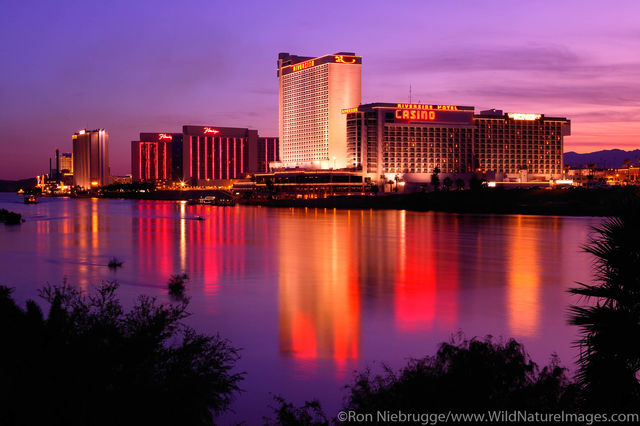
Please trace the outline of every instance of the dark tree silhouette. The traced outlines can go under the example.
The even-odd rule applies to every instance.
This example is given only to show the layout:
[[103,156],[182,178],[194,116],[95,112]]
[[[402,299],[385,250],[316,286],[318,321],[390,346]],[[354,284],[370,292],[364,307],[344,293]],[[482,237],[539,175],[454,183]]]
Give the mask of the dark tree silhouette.
[[582,385],[585,402],[590,409],[611,410],[637,410],[640,405],[640,387],[637,377],[640,367],[640,198],[636,195],[630,195],[622,203],[616,216],[607,219],[596,228],[584,250],[594,256],[595,284],[580,283],[569,292],[583,297],[586,304],[570,307],[571,323],[580,327],[580,338],[576,343],[579,349],[579,367],[577,377]]
[[450,189],[453,184],[453,180],[449,177],[448,176],[444,178],[443,183],[443,184],[447,191],[450,190]]
[[20,224],[24,221],[22,218],[21,214],[6,210],[7,209],[0,209],[0,223],[4,223],[7,225],[11,225]]
[[169,293],[171,296],[182,297],[184,294],[186,288],[185,283],[190,279],[188,274],[184,273],[180,274],[176,274],[171,276],[168,282]]
[[108,264],[108,267],[111,269],[116,269],[123,266],[123,262],[115,256],[111,258]]
[[[358,373],[353,384],[347,386],[347,394],[343,410],[359,413],[375,413],[379,411],[403,412],[408,413],[485,412],[489,410],[523,410],[543,412],[575,411],[578,387],[568,379],[566,369],[560,366],[557,357],[553,356],[550,364],[541,369],[529,358],[521,344],[512,339],[502,343],[493,341],[490,336],[483,340],[463,340],[459,338],[449,343],[442,343],[436,355],[412,360],[398,372],[385,366],[381,374],[374,374],[368,369]],[[279,405],[273,409],[277,419],[268,424],[322,425],[328,424],[317,401],[308,402],[298,408],[280,398],[275,398]]]
[[224,413],[237,391],[242,375],[231,371],[238,358],[237,350],[219,336],[202,336],[181,322],[187,315],[186,303],[175,305],[160,305],[152,298],[141,296],[129,312],[125,311],[116,296],[117,283],[104,283],[93,295],[83,296],[71,286],[45,287],[40,295],[51,304],[47,318],[35,302],[28,301],[24,310],[16,304],[9,288],[0,286],[0,404],[0,425],[139,425],[144,424],[167,425],[211,425],[214,414]]
[[439,175],[440,171],[439,167],[436,166],[433,170],[431,177],[431,184],[434,190],[438,190],[440,186],[440,182]]
[[482,189],[483,189],[483,179],[479,178],[475,175],[473,175],[470,179],[469,184],[470,190],[474,191],[478,191]]
[[321,405],[317,400],[305,402],[304,406],[298,407],[294,406],[292,403],[288,403],[285,399],[279,396],[274,397],[278,407],[272,407],[276,418],[264,417],[263,419],[266,426],[322,426],[329,425],[329,421],[322,409]]
[[345,409],[360,412],[374,412],[378,410],[400,410],[408,412],[478,412],[486,410],[517,409],[547,411],[572,410],[575,399],[575,387],[566,376],[566,369],[560,367],[557,358],[553,357],[552,362],[541,370],[526,354],[522,345],[513,339],[498,344],[489,337],[484,340],[474,339],[448,343],[442,343],[436,355],[412,360],[398,372],[386,367],[383,374],[373,375],[367,370],[357,376],[354,384],[350,386]]
[[456,188],[458,190],[463,190],[465,187],[465,181],[461,178],[457,178],[455,182]]

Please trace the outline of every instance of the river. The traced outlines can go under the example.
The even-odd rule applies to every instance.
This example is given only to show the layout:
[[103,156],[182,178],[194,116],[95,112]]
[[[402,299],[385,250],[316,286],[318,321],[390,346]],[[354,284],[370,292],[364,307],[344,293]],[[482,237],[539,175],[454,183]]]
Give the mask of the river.
[[[87,291],[102,281],[118,280],[120,297],[128,307],[140,293],[154,296],[167,303],[167,281],[172,274],[187,272],[191,317],[188,322],[200,332],[220,334],[242,350],[237,370],[246,372],[242,393],[232,405],[235,411],[218,420],[223,423],[245,420],[252,425],[269,413],[273,395],[281,395],[295,403],[318,397],[329,416],[334,416],[344,395],[343,386],[353,380],[353,371],[369,366],[379,368],[381,361],[398,368],[409,358],[434,354],[438,344],[461,332],[468,337],[491,335],[518,338],[535,361],[544,365],[554,351],[567,367],[574,363],[576,330],[567,325],[567,306],[578,300],[565,291],[577,281],[591,280],[591,259],[579,249],[587,241],[591,226],[600,224],[601,218],[510,215],[467,215],[381,210],[286,209],[238,206],[233,207],[191,206],[178,202],[92,199],[41,198],[38,205],[23,205],[21,196],[0,193],[0,207],[22,213],[27,221],[19,226],[0,226],[1,284],[16,288],[14,295],[21,302],[34,297],[45,283],[58,284],[65,281]],[[105,266],[113,255],[124,261],[123,267],[114,271]]]

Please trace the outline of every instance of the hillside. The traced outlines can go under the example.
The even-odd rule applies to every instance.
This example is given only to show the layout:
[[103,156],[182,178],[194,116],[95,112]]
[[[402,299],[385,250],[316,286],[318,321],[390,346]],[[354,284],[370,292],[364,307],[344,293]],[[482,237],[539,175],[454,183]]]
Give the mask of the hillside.
[[5,180],[0,180],[0,192],[16,192],[20,189],[24,189],[24,190],[32,188],[36,185],[36,178],[30,178],[28,179],[24,179],[15,181]]
[[618,168],[624,166],[624,160],[627,159],[631,160],[633,165],[638,165],[640,157],[640,149],[628,151],[617,149],[613,149],[609,150],[604,150],[581,154],[572,151],[564,153],[563,157],[564,161],[564,164],[573,167],[583,167],[587,164],[595,163],[597,168]]

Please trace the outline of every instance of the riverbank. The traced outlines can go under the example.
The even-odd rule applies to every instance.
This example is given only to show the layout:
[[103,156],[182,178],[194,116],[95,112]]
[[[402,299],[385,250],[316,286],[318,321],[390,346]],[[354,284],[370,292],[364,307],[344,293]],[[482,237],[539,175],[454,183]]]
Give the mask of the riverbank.
[[378,196],[337,196],[319,199],[279,199],[256,202],[251,200],[245,203],[273,207],[300,207],[350,209],[398,209],[416,211],[434,211],[456,213],[502,214],[554,215],[563,216],[609,216],[622,198],[630,192],[637,192],[637,189],[615,187],[599,189],[513,189],[509,190],[495,189],[488,189],[477,191],[442,191],[425,193],[393,194]]
[[[238,204],[277,207],[356,209],[380,209],[447,212],[454,213],[548,215],[567,216],[608,216],[613,214],[613,209],[626,194],[640,191],[634,187],[612,187],[595,189],[573,188],[551,189],[491,189],[456,191],[442,191],[422,193],[390,193],[372,196],[347,195],[313,199],[238,199]],[[197,190],[164,190],[144,192],[107,192],[100,196],[106,198],[122,198],[126,199],[183,201],[208,196],[217,196],[230,197],[229,193],[217,190]]]

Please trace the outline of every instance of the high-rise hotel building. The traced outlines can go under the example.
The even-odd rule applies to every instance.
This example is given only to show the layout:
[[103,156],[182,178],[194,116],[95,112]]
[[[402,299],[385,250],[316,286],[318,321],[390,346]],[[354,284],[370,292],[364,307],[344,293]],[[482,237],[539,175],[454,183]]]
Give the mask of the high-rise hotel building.
[[182,165],[183,146],[182,141],[183,135],[180,133],[174,133],[165,132],[161,133],[140,133],[140,140],[131,142],[131,162],[132,179],[135,182],[146,181],[177,181],[182,179]]
[[109,158],[108,151],[109,134],[104,129],[90,130],[82,129],[72,135],[73,151],[72,157],[73,161],[73,182],[75,186],[79,186],[84,189],[89,189],[110,184]]
[[280,160],[282,167],[325,168],[343,168],[347,166],[346,117],[340,111],[361,103],[361,68],[362,58],[351,52],[340,52],[318,57],[303,57],[281,52],[278,57],[277,72],[279,83],[279,128]]
[[342,110],[347,117],[347,133],[348,167],[361,171],[374,181],[392,179],[397,175],[407,181],[428,181],[435,168],[446,174],[460,174],[474,172],[494,172],[502,175],[504,179],[546,180],[559,177],[562,172],[563,137],[570,135],[570,121],[565,118],[545,116],[541,114],[504,113],[499,110],[488,110],[474,115],[474,108],[469,106],[375,103]]

